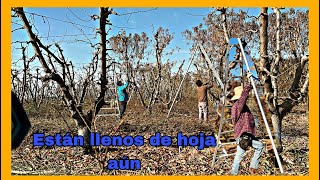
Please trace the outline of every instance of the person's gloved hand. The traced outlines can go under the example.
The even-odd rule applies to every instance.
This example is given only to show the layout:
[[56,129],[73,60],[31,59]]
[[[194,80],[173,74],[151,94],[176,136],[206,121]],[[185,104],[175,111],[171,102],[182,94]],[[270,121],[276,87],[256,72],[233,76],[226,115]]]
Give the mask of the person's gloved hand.
[[123,79],[124,82],[128,82],[128,77],[126,76],[124,76]]
[[253,75],[252,74],[251,72],[247,72],[247,75],[246,75],[249,80],[251,79],[249,78]]

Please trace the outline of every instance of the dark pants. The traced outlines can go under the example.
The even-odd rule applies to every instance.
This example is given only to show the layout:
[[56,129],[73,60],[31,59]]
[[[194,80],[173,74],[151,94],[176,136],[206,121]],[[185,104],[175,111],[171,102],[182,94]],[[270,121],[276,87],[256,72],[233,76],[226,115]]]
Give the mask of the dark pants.
[[126,109],[127,103],[127,101],[119,101],[120,103],[120,118],[122,118],[124,113]]

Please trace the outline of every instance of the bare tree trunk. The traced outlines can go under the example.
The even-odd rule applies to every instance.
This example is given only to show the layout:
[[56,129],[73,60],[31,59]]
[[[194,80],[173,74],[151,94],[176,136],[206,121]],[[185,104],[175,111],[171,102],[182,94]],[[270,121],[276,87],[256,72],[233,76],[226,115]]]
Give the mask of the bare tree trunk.
[[107,78],[106,74],[107,68],[106,69],[107,54],[106,41],[107,43],[106,37],[107,33],[106,32],[106,25],[108,17],[111,13],[108,8],[102,8],[104,7],[100,8],[99,30],[100,36],[100,60],[101,64],[100,79],[100,91],[99,95],[94,104],[92,110],[90,110],[87,114],[87,119],[89,126],[83,128],[79,130],[79,132],[83,133],[89,143],[89,135],[90,129],[92,125],[93,120],[100,110],[105,103],[104,99],[105,93],[107,89],[106,84],[107,86]]
[[281,44],[280,39],[280,31],[281,21],[280,16],[281,16],[279,8],[274,8],[274,12],[276,13],[276,57],[275,61],[273,65],[272,76],[271,75],[272,86],[274,91],[273,96],[273,104],[276,108],[278,105],[278,83],[277,79],[279,67],[279,63],[281,59],[281,55],[280,44]]
[[27,75],[28,67],[27,63],[28,65],[27,60],[25,54],[26,49],[25,47],[21,47],[22,49],[22,56],[23,56],[22,58],[24,67],[23,72],[23,78],[22,83],[23,81],[22,88],[22,92],[20,100],[22,105],[23,105],[25,97],[26,90],[27,86]]
[[225,41],[223,49],[220,53],[219,62],[219,75],[221,80],[223,80],[224,69],[223,64],[223,60],[224,60],[227,49],[227,45],[229,44],[229,37],[227,29],[227,25],[226,12],[227,8],[223,8],[225,7],[221,8],[216,9],[221,12],[222,20],[222,24],[224,33]]
[[[261,11],[260,18],[260,60],[258,63],[258,72],[260,77],[263,82],[264,88],[264,93],[266,97],[266,103],[268,106],[269,110],[271,113],[271,118],[275,136],[276,138],[276,145],[279,152],[283,151],[282,150],[281,135],[281,120],[279,117],[278,109],[276,105],[277,103],[277,99],[274,99],[274,92],[273,85],[277,90],[276,78],[271,79],[271,77],[275,77],[270,72],[271,67],[271,63],[268,57],[267,46],[268,48],[268,34],[267,30],[268,26],[268,12],[267,14],[268,8],[264,7],[259,10]],[[277,73],[278,69],[278,67],[272,69]],[[277,49],[277,52],[280,53],[280,49]],[[280,58],[280,54],[277,54],[278,58]],[[278,66],[279,62],[276,63],[275,66]],[[280,41],[277,41],[277,44],[280,44]],[[279,22],[276,24],[279,25]]]
[[106,22],[109,14],[108,9],[109,8],[100,8],[100,17],[99,21],[100,29],[100,48],[101,46],[100,55],[101,68],[100,79],[100,91],[99,96],[96,101],[95,103],[95,107],[97,108],[94,109],[95,113],[93,114],[97,115],[101,108],[105,103],[104,98],[106,90],[107,81],[106,72],[106,63],[107,59],[106,46]]
[[37,107],[37,101],[38,95],[37,97],[38,91],[39,83],[38,79],[39,81],[39,68],[37,68],[36,71],[36,77],[34,78],[36,78],[35,82],[35,86],[34,99],[33,97],[34,101],[33,99],[34,103],[34,106]]
[[272,83],[273,93],[273,107],[275,108],[275,112],[274,110],[271,115],[271,119],[274,129],[275,136],[277,141],[278,150],[281,152],[282,148],[281,134],[282,128],[282,117],[281,119],[279,115],[278,104],[278,81],[277,79],[279,67],[279,63],[281,59],[281,51],[280,47],[281,43],[280,38],[281,16],[279,8],[274,8],[274,12],[276,13],[276,58],[272,68],[271,85]]

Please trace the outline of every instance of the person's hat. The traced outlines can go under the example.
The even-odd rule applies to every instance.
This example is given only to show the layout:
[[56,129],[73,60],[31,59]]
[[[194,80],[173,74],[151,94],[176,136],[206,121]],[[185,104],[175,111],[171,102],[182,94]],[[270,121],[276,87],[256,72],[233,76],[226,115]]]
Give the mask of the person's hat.
[[241,86],[237,86],[239,87],[235,87],[234,90],[234,94],[235,94],[231,99],[231,101],[239,99],[241,96],[242,90],[243,92],[243,87]]

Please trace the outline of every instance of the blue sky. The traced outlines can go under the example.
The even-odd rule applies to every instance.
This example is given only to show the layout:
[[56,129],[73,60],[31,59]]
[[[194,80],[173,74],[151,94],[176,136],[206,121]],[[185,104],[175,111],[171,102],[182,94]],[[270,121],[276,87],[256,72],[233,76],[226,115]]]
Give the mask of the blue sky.
[[[34,30],[38,35],[44,44],[51,44],[54,42],[58,42],[64,50],[64,54],[67,59],[73,61],[76,66],[80,67],[84,64],[89,63],[94,50],[89,44],[81,42],[96,36],[94,35],[98,26],[98,20],[94,21],[90,20],[90,16],[99,14],[99,8],[25,8],[26,14],[30,21],[35,24]],[[114,10],[121,16],[110,16],[111,23],[113,24],[109,33],[109,37],[118,33],[123,29],[128,33],[137,33],[146,32],[149,37],[152,38],[152,32],[157,30],[160,26],[166,29],[167,27],[174,34],[174,38],[166,50],[169,51],[173,48],[177,47],[181,48],[180,52],[175,52],[172,56],[168,57],[170,60],[180,62],[184,59],[189,60],[189,47],[186,40],[181,33],[187,29],[191,30],[195,26],[200,24],[205,16],[214,9],[212,8],[115,8]],[[12,41],[21,41],[28,40],[25,30],[17,30],[12,33]],[[14,44],[12,50],[12,54],[13,62],[21,57],[21,50],[15,49],[20,44]],[[241,8],[246,11],[251,15],[259,16],[259,8]],[[100,40],[97,36],[94,40],[89,40],[94,44]],[[29,48],[29,56],[33,56],[31,45]],[[12,28],[13,30],[20,26],[13,23]],[[37,16],[31,16],[30,13],[35,13]],[[22,23],[18,21],[15,23]],[[237,8],[235,10],[241,10]]]
[[[89,62],[91,58],[92,49],[88,44],[77,41],[76,43],[74,39],[82,40],[86,40],[85,36],[80,34],[87,34],[87,38],[94,37],[95,32],[94,28],[98,27],[98,21],[94,21],[90,20],[90,15],[99,14],[99,8],[25,8],[25,11],[37,14],[38,16],[34,16],[34,20],[27,12],[27,16],[34,23],[38,33],[42,41],[46,44],[48,43],[59,42],[64,50],[65,57],[76,63],[80,64]],[[122,16],[111,16],[110,19],[113,25],[109,35],[110,36],[117,34],[123,29],[130,33],[137,33],[146,32],[150,38],[153,35],[152,31],[156,31],[158,27],[168,28],[172,34],[174,32],[174,38],[168,47],[167,51],[178,46],[182,51],[174,53],[170,59],[181,61],[184,59],[188,60],[189,56],[189,47],[186,40],[181,33],[187,29],[190,29],[202,22],[204,17],[214,9],[210,8],[115,8],[114,10]],[[12,41],[22,41],[28,39],[25,30],[17,30],[12,33]],[[16,60],[21,57],[21,51],[14,49],[12,51],[13,60]],[[243,8],[253,14],[259,14],[259,9],[249,9]],[[16,24],[12,24],[12,30],[18,27]],[[92,40],[92,44],[98,42],[98,37],[96,40]],[[67,22],[69,21],[73,21],[76,25]],[[130,14],[133,12],[139,12],[137,13]],[[73,35],[80,35],[78,36],[71,36]]]

